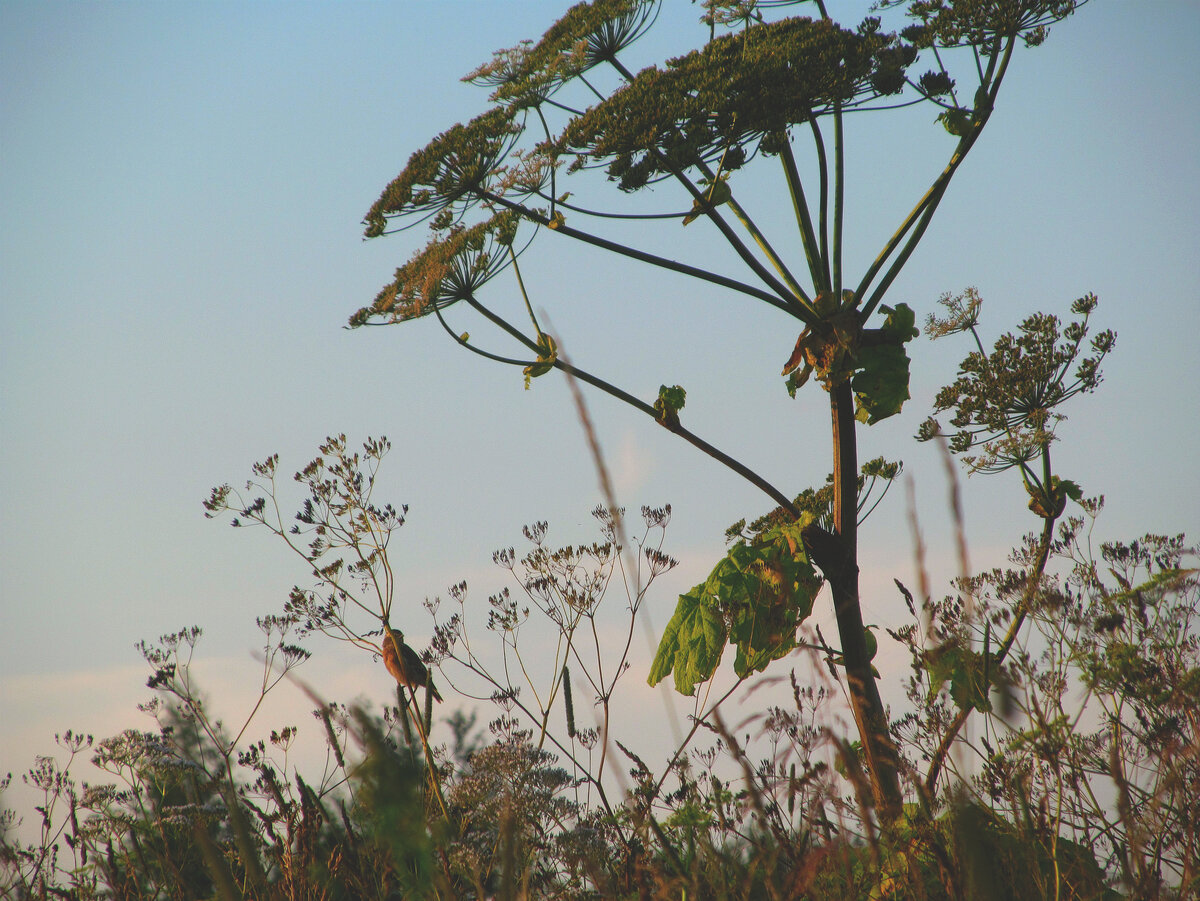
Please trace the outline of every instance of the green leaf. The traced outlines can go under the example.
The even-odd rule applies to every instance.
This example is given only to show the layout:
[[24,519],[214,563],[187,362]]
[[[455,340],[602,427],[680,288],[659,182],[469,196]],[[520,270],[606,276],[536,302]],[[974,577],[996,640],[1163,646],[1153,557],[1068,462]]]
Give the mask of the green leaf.
[[851,383],[856,399],[856,418],[860,421],[872,425],[899,412],[904,402],[910,398],[909,385],[910,361],[903,346],[920,333],[915,327],[915,312],[905,304],[898,304],[894,309],[883,304],[879,309],[887,315],[879,331],[885,343],[859,348],[855,359],[856,371]]
[[648,681],[653,685],[674,671],[677,691],[691,696],[697,683],[711,678],[718,666],[725,641],[736,646],[735,672],[742,677],[761,670],[796,647],[796,632],[801,622],[809,615],[822,582],[809,560],[799,534],[808,520],[773,526],[751,541],[738,541],[715,566],[705,582],[680,597],[676,612],[663,635]]
[[1083,497],[1082,489],[1076,482],[1069,480],[1060,480],[1055,487],[1066,495],[1065,496],[1078,503],[1082,501]]
[[900,412],[904,402],[910,398],[909,385],[909,359],[903,347],[892,345],[881,345],[861,349],[856,360],[860,368],[852,378],[851,384],[856,400],[856,420],[871,425]]
[[958,137],[963,137],[971,127],[973,119],[971,110],[962,108],[955,108],[943,112],[937,117],[937,121],[941,122],[949,134]]
[[865,626],[865,643],[868,651],[867,658],[869,661],[874,659],[878,651],[878,641],[874,631],[878,627],[874,625]]
[[886,314],[885,321],[881,327],[881,331],[902,343],[906,343],[919,335],[919,330],[915,325],[915,313],[907,304],[901,303],[894,308],[882,304],[879,309]]
[[790,397],[794,400],[797,390],[802,387],[807,382],[813,371],[812,367],[806,363],[802,369],[796,369],[789,373],[786,380],[786,387]]
[[538,362],[531,364],[523,369],[526,391],[530,385],[530,379],[544,375],[552,370],[557,359],[557,348],[555,340],[549,335],[544,333],[539,333],[537,345],[539,351]]
[[714,604],[706,603],[704,592],[706,586],[701,584],[680,597],[675,613],[665,629],[648,678],[649,685],[657,685],[669,673],[674,673],[675,689],[686,697],[694,694],[696,684],[710,678],[719,664],[726,640],[725,626],[721,616]]
[[1081,487],[1073,481],[1061,479],[1057,476],[1051,476],[1048,493],[1044,486],[1036,487],[1027,483],[1025,488],[1030,496],[1029,508],[1038,515],[1048,519],[1055,519],[1063,513],[1068,497],[1078,503],[1082,501],[1083,496]]
[[990,687],[993,680],[985,675],[986,660],[982,654],[955,644],[947,643],[929,652],[924,659],[930,682],[928,698],[931,702],[948,681],[951,698],[960,709],[972,708],[981,712],[991,712]]
[[685,406],[686,392],[681,386],[677,385],[670,387],[661,384],[658,397],[654,405],[658,420],[663,424],[670,427],[679,425],[679,411]]

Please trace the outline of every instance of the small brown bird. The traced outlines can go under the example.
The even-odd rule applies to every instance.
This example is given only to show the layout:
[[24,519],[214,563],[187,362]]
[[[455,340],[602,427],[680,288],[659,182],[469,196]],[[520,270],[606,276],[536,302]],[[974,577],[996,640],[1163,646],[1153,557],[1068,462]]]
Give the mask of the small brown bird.
[[[439,693],[430,680],[427,669],[417,652],[404,642],[403,633],[393,629],[390,634],[385,630],[382,648],[384,665],[401,686],[416,688],[427,686],[429,691],[439,703],[443,700]],[[398,651],[392,638],[393,634],[399,645]]]

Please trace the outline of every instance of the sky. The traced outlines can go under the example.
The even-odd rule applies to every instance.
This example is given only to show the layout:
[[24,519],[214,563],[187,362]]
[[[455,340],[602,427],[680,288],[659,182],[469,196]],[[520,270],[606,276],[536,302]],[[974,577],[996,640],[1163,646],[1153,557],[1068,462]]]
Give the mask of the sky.
[[[486,597],[505,582],[491,551],[521,542],[521,525],[545,518],[558,544],[595,539],[589,512],[602,497],[566,384],[555,374],[524,388],[521,374],[456,349],[433,322],[351,331],[342,327],[424,240],[420,231],[364,242],[360,219],[385,185],[433,135],[486,109],[487,91],[458,81],[495,50],[541,34],[567,3],[77,3],[9,1],[0,5],[0,472],[0,772],[22,772],[68,728],[101,736],[151,724],[134,706],[149,695],[135,642],[199,624],[198,674],[231,722],[248,710],[258,683],[256,616],[280,611],[292,584],[307,584],[304,566],[264,532],[236,532],[204,518],[201,503],[214,485],[244,482],[253,462],[279,452],[285,474],[302,468],[326,435],[391,438],[378,496],[410,508],[395,546],[407,634],[423,643],[430,626],[420,602],[467,578],[481,631]],[[940,295],[976,285],[985,299],[983,334],[993,337],[1036,310],[1062,313],[1087,291],[1101,298],[1094,326],[1119,333],[1100,391],[1073,404],[1054,453],[1060,472],[1108,499],[1097,540],[1196,531],[1200,521],[1196,334],[1200,333],[1200,121],[1194,51],[1200,36],[1200,8],[1190,2],[1092,3],[1053,30],[1045,46],[1018,54],[991,123],[950,189],[925,240],[887,297],[927,315]],[[652,402],[661,383],[687,387],[686,424],[791,493],[822,482],[829,467],[827,408],[815,386],[790,401],[777,374],[796,340],[797,322],[676,276],[630,267],[543,234],[521,261],[529,292],[572,359]],[[682,564],[656,586],[646,609],[652,629],[667,623],[676,595],[701,579],[722,552],[725,527],[771,509],[768,498],[639,415],[599,395],[588,401],[621,504],[674,505],[665,546]],[[861,433],[862,455],[904,460],[906,477],[864,527],[861,560],[868,621],[904,622],[891,579],[914,580],[910,506],[918,516],[936,586],[954,574],[945,475],[936,450],[911,438],[968,347],[922,339],[913,344],[912,398],[902,414]],[[847,265],[859,273],[947,159],[952,142],[925,108],[849,119]],[[1033,523],[1014,477],[972,477],[961,484],[972,563],[993,566]],[[380,663],[317,637],[302,676],[330,698],[384,703],[390,687]],[[635,69],[703,40],[696,6],[671,0],[655,30],[630,50]],[[639,230],[646,245],[739,274],[707,223]],[[787,236],[775,169],[745,176],[747,206]],[[307,715],[308,699],[286,684],[261,720],[261,733]],[[666,702],[643,686],[650,651],[639,648],[628,690],[654,711]],[[686,205],[664,185],[647,199],[609,198],[671,210]],[[885,673],[893,692],[905,663],[891,655]],[[456,313],[455,324],[484,340],[485,326]],[[852,24],[867,4],[831,3]],[[520,303],[510,284],[497,295]]]

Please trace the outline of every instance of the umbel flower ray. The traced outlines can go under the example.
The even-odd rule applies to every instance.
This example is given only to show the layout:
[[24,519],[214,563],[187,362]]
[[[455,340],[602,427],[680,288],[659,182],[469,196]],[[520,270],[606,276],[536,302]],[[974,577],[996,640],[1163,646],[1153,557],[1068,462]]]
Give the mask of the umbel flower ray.
[[454,226],[444,235],[436,234],[431,241],[397,270],[394,279],[380,290],[372,304],[357,311],[350,319],[350,326],[392,323],[415,319],[472,297],[488,281],[511,264],[513,255],[509,252],[515,239],[518,222],[516,213],[505,211],[471,227]]
[[470,73],[464,80],[478,85],[496,86],[491,100],[516,108],[524,108],[544,101],[566,83],[602,63],[615,61],[619,52],[634,42],[652,26],[660,8],[660,0],[598,0],[575,5],[549,29],[537,43],[528,42],[497,52],[492,60]]
[[412,155],[404,169],[389,185],[364,217],[365,236],[369,238],[384,235],[390,220],[397,217],[419,216],[418,222],[453,208],[460,214],[479,200],[486,185],[502,171],[500,163],[507,155],[524,128],[516,119],[516,110],[494,108],[465,124],[458,124],[439,135],[424,148]]
[[[957,379],[938,393],[934,403],[935,413],[954,411],[949,423],[957,429],[950,437],[950,450],[961,455],[978,447],[982,452],[962,459],[975,472],[997,472],[1029,463],[1046,450],[1054,439],[1054,429],[1063,416],[1054,410],[1076,395],[1093,391],[1101,381],[1100,363],[1115,344],[1115,333],[1106,329],[1089,342],[1090,354],[1083,356],[1090,315],[1099,301],[1093,293],[1074,301],[1070,311],[1080,318],[1062,328],[1056,315],[1036,314],[1023,321],[1016,333],[1006,333],[996,340],[991,354],[985,354],[975,329],[981,300],[972,288],[961,297],[941,299],[950,314],[945,320],[930,317],[926,330],[935,338],[961,331],[972,332],[979,348],[962,362]],[[943,433],[940,423],[932,417],[923,424],[917,437],[925,441]]]

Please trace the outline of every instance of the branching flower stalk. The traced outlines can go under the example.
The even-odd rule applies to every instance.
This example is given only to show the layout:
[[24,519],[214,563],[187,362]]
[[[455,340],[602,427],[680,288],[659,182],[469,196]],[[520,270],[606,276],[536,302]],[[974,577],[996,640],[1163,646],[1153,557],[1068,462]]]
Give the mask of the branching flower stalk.
[[[328,438],[320,448],[320,455],[293,476],[309,493],[289,528],[280,509],[277,480],[278,454],[253,466],[253,478],[246,483],[247,498],[227,484],[214,488],[204,505],[209,518],[232,512],[231,526],[264,526],[305,561],[317,583],[314,589],[293,588],[282,618],[273,618],[288,627],[299,624],[301,635],[318,632],[382,656],[382,641],[391,639],[399,649],[403,642],[391,626],[395,586],[395,577],[387,551],[392,532],[403,524],[407,509],[373,503],[372,496],[380,463],[392,446],[386,438],[366,440],[362,453],[348,451],[344,435]],[[426,761],[433,761],[427,725],[413,689],[406,694],[400,689],[400,714],[416,726]],[[431,790],[443,812],[448,816],[444,794],[436,766],[426,766]],[[381,636],[379,645],[371,639],[372,634]]]
[[[1026,580],[1005,635],[983,665],[998,673],[1030,613],[1044,591],[1043,581],[1058,521],[1069,499],[1084,502],[1079,486],[1054,474],[1050,457],[1055,425],[1066,417],[1055,411],[1077,394],[1093,392],[1101,380],[1100,363],[1116,343],[1111,329],[1098,333],[1090,343],[1090,355],[1082,357],[1089,319],[1099,301],[1090,294],[1073,302],[1071,310],[1079,318],[1060,331],[1057,317],[1039,313],[1023,321],[1018,335],[1006,334],[997,339],[992,355],[985,354],[977,327],[983,300],[973,288],[957,296],[945,295],[941,301],[948,314],[942,319],[930,315],[926,330],[933,339],[969,332],[977,348],[960,365],[960,377],[936,396],[935,412],[954,411],[950,423],[958,429],[949,442],[951,451],[962,456],[971,471],[996,473],[1015,468],[1021,473],[1032,511],[1042,519],[1041,533],[1034,543]],[[934,752],[925,777],[925,788],[932,796],[946,757],[975,706],[963,705],[956,714]],[[943,435],[941,424],[931,417],[922,425],[918,438],[929,440]],[[974,448],[982,448],[980,455],[966,455]]]
[[[603,542],[553,550],[546,545],[547,523],[536,523],[523,530],[534,548],[520,559],[511,547],[495,552],[494,561],[511,573],[529,606],[522,609],[507,588],[492,596],[488,628],[499,637],[503,653],[500,672],[493,672],[475,649],[469,632],[465,582],[452,587],[450,594],[460,609],[446,620],[436,622],[434,644],[440,659],[459,663],[466,672],[482,680],[492,692],[489,698],[506,710],[517,710],[535,727],[537,749],[550,742],[597,793],[605,810],[615,815],[603,785],[604,751],[595,770],[580,761],[574,746],[579,743],[589,750],[609,729],[613,691],[627,669],[625,664],[639,609],[653,581],[676,564],[662,549],[663,531],[669,521],[670,507],[642,510],[647,532],[634,543],[638,549],[636,572],[627,574],[617,531],[617,513],[598,507],[593,513],[601,525]],[[565,741],[549,728],[549,720],[565,687],[563,673],[568,664],[577,677],[574,683],[587,685],[601,710],[598,730],[577,728]],[[628,623],[615,667],[607,666],[613,652],[601,639],[597,616],[619,570],[628,593]],[[530,608],[536,608],[555,630],[557,646],[551,660],[539,652],[536,671],[522,651],[519,634],[528,619]],[[458,677],[450,681],[462,694],[483,698]],[[530,705],[521,699],[521,687],[532,690],[534,702]],[[436,617],[440,600],[427,604]],[[539,690],[538,679],[544,673],[548,683]]]

